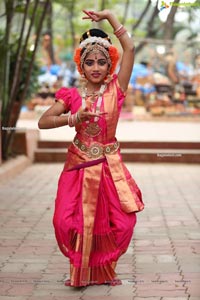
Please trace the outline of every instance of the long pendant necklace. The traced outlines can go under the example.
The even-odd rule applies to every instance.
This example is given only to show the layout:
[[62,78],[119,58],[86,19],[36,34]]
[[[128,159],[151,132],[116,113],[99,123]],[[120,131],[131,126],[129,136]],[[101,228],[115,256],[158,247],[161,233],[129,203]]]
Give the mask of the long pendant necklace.
[[[86,130],[85,128],[85,133],[90,136],[94,137],[99,135],[102,129],[101,128],[98,124],[99,117],[94,117],[94,122],[88,121],[86,121],[87,125]],[[96,109],[92,111],[96,112],[100,112],[100,110],[103,98],[102,97],[107,85],[106,84],[102,84],[98,93],[96,93],[98,97],[96,107]],[[82,92],[82,107],[83,109],[86,108],[86,102],[87,90],[85,87]],[[95,98],[95,93],[94,96]]]

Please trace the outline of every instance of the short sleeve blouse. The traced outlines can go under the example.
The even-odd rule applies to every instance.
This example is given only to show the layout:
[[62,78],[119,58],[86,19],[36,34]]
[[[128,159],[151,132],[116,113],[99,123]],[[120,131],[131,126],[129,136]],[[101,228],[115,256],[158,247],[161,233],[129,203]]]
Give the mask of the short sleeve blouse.
[[117,91],[117,95],[118,109],[120,110],[122,106],[125,99],[126,93],[127,92],[123,92],[121,89],[120,84],[119,86],[118,76],[115,74],[114,73],[113,79],[115,83]]
[[55,93],[55,101],[59,102],[63,104],[67,112],[72,111],[70,112],[75,113],[81,105],[81,98],[75,87],[74,88],[70,88],[62,87]]

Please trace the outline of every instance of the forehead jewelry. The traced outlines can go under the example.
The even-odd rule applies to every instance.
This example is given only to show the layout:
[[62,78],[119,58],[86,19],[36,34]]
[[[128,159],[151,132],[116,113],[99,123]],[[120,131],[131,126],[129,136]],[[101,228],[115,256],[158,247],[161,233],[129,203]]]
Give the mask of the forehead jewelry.
[[104,54],[107,59],[109,66],[111,67],[112,64],[111,61],[108,51],[102,46],[101,45],[94,43],[96,44],[91,44],[87,45],[82,55],[81,56],[81,68],[83,68],[84,61],[87,55],[91,52],[95,54],[95,55],[99,53],[100,51]]

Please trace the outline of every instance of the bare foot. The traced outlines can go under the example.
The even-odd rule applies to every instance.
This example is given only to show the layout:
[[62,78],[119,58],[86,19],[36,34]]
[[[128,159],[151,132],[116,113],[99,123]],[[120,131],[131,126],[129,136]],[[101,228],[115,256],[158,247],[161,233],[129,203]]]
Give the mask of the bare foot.
[[64,285],[67,286],[71,286],[71,282],[69,278],[68,280],[65,281]]

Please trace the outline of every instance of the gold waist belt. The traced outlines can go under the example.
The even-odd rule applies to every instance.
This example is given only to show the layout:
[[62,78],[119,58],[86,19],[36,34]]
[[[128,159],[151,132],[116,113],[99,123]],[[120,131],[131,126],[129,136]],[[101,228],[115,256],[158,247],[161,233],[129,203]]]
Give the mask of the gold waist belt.
[[113,143],[104,145],[97,143],[95,143],[90,146],[88,146],[81,141],[77,138],[75,138],[73,142],[73,143],[75,146],[76,147],[83,152],[90,158],[98,158],[107,155],[115,153],[118,150],[119,146],[119,142],[117,141]]

